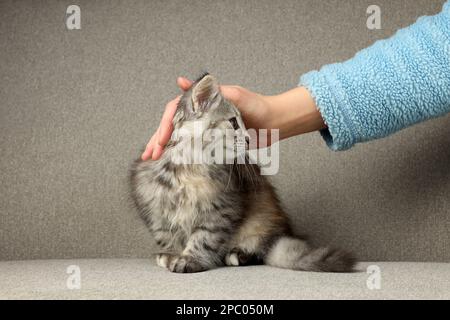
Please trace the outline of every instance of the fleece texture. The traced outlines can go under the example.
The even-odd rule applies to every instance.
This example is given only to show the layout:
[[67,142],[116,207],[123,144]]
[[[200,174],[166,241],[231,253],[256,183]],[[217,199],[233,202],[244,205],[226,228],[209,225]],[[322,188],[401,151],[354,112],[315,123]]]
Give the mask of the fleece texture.
[[324,66],[318,71],[312,71],[300,77],[300,85],[305,86],[313,96],[327,126],[321,133],[331,150],[347,150],[356,143],[384,137],[416,123],[440,116],[450,112],[450,0],[444,6],[442,12],[433,16],[420,17],[415,24],[400,30],[391,38],[378,41],[371,46],[361,51],[348,61]]

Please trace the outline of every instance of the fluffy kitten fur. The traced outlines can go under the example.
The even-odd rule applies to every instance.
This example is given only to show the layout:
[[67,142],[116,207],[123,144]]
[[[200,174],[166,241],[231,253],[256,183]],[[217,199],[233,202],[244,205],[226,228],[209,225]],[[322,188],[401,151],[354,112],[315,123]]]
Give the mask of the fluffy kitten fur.
[[[313,248],[303,239],[295,235],[291,229],[289,220],[282,208],[273,187],[260,171],[257,165],[235,163],[231,164],[180,164],[181,150],[192,142],[177,138],[177,131],[182,129],[192,130],[193,120],[201,121],[205,128],[213,128],[221,130],[224,135],[215,139],[225,139],[225,130],[231,129],[242,135],[246,131],[238,110],[221,96],[217,82],[212,76],[205,74],[196,81],[191,89],[182,96],[174,120],[174,133],[161,158],[156,161],[136,161],[131,170],[130,180],[133,198],[140,215],[154,236],[158,245],[163,253],[157,255],[157,264],[173,272],[183,273],[203,271],[225,265],[237,266],[253,264],[265,264],[277,267],[304,271],[351,272],[356,260],[348,253],[339,249],[321,248]],[[190,140],[203,138],[193,135]]]

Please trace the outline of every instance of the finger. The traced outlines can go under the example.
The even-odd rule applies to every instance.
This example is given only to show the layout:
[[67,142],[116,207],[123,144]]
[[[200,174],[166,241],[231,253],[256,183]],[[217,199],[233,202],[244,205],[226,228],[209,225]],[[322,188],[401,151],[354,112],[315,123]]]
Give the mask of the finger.
[[173,124],[172,122],[177,109],[178,103],[181,96],[178,96],[177,98],[169,102],[166,106],[166,108],[161,120],[159,128],[159,136],[157,141],[159,145],[164,146],[166,145],[170,138],[172,134],[173,130]]
[[244,94],[244,89],[240,87],[236,86],[232,86],[224,85],[219,87],[223,96],[237,106],[241,105]]
[[153,148],[156,142],[155,142],[157,137],[157,133],[155,133],[151,138],[148,144],[147,144],[145,149],[142,155],[141,154],[141,159],[144,161],[148,160],[151,156],[153,151]]
[[183,91],[187,91],[192,85],[193,82],[190,80],[184,77],[178,77],[177,80],[177,84]]
[[157,144],[156,144],[153,149],[152,156],[152,160],[158,160],[161,156],[163,152],[163,147],[161,145]]
[[144,161],[149,159],[151,157],[153,150],[154,145],[157,137],[157,132],[156,134],[155,132],[146,146],[146,147],[141,157]]

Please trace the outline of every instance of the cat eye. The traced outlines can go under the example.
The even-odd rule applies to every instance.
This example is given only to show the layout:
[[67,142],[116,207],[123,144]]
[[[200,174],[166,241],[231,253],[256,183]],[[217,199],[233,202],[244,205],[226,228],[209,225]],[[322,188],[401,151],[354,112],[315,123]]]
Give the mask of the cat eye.
[[232,125],[234,130],[238,130],[239,129],[239,125],[236,118],[234,117],[230,119],[229,120],[229,121]]

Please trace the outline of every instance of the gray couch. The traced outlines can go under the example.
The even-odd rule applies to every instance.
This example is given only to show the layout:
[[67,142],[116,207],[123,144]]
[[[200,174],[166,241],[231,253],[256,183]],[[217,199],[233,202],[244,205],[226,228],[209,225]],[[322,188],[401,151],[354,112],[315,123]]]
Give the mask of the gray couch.
[[151,256],[156,247],[130,205],[127,187],[127,171],[130,163],[157,125],[165,103],[178,93],[174,80],[179,74],[193,77],[206,68],[224,83],[235,83],[266,94],[274,94],[295,86],[301,74],[324,64],[348,59],[357,51],[415,21],[421,15],[438,13],[444,0],[376,0],[381,9],[382,30],[370,30],[366,27],[368,0],[204,1],[75,1],[81,8],[81,30],[67,30],[64,21],[66,8],[73,1],[0,1],[0,122],[0,298],[170,298],[202,299],[217,298],[249,299],[350,298],[450,298],[450,117],[445,117],[407,129],[389,138],[360,145],[346,152],[336,153],[328,150],[317,133],[282,141],[280,148],[280,172],[272,178],[297,230],[309,234],[316,244],[330,244],[354,251],[362,262],[354,274],[325,274],[297,272],[266,267],[224,268],[198,274],[176,275],[156,267]]

